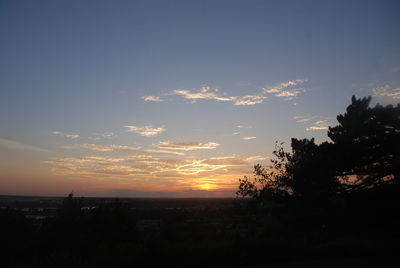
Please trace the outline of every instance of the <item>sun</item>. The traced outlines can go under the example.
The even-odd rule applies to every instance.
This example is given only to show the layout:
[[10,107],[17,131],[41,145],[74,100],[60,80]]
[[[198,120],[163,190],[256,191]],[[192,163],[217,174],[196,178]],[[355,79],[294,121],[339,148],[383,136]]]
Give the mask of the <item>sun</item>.
[[207,183],[203,183],[205,184],[199,184],[198,187],[200,190],[208,190],[206,191],[214,189],[214,185]]

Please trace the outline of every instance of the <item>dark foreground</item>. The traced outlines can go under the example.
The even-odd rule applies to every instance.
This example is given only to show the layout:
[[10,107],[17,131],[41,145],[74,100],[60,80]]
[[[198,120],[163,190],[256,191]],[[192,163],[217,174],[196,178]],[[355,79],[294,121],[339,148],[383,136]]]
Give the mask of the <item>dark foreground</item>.
[[[400,237],[398,214],[399,209],[397,197],[383,198],[383,193],[368,193],[368,196],[354,197],[350,200],[344,198],[329,204],[310,204],[294,201],[285,204],[275,203],[259,205],[249,201],[237,199],[129,199],[73,198],[18,197],[0,196],[0,235],[3,246],[0,267],[210,267],[393,267],[397,262]],[[380,195],[378,203],[374,195]]]

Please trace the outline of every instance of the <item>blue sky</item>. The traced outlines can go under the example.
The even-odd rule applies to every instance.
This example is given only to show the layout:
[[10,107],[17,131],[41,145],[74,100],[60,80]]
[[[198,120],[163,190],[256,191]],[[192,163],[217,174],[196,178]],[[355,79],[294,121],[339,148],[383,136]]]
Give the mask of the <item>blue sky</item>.
[[251,173],[253,163],[267,163],[276,140],[289,144],[291,138],[315,137],[318,142],[326,140],[327,125],[336,125],[335,116],[344,112],[353,94],[359,97],[373,95],[373,103],[398,104],[400,97],[400,20],[398,16],[400,5],[398,1],[0,1],[0,160],[0,194],[30,194],[63,195],[72,189],[81,195],[174,196],[230,196],[234,191],[239,177]]

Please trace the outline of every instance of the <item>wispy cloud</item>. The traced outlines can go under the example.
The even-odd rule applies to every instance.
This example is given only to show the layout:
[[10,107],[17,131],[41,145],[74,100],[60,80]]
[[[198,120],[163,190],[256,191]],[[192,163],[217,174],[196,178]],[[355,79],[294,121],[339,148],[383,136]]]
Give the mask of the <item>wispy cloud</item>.
[[318,130],[327,130],[329,128],[329,124],[328,120],[318,120],[320,121],[313,122],[310,126],[306,128],[307,131]]
[[285,90],[280,92],[274,95],[277,97],[281,97],[285,100],[291,100],[295,98],[301,93],[305,92],[306,90],[301,88],[300,89],[296,89],[289,91]]
[[239,97],[235,97],[235,99],[233,101],[234,105],[238,106],[245,105],[253,105],[261,103],[266,99],[269,97],[262,95],[247,95],[245,96]]
[[184,155],[184,153],[183,152],[179,152],[164,150],[154,150],[148,149],[150,150],[143,150],[144,153],[163,155]]
[[232,102],[236,106],[255,105],[263,102],[267,97],[263,95],[256,95],[234,96],[230,96],[226,93],[219,93],[219,89],[208,87],[210,86],[205,86],[198,89],[188,90],[184,90],[180,89],[174,90],[170,93],[173,95],[179,95],[186,99],[191,100],[191,103],[194,103],[201,99],[206,100],[212,100],[226,102]]
[[373,96],[380,97],[390,97],[394,99],[400,99],[400,88],[394,88],[387,84],[386,85],[373,88],[372,90],[373,94]]
[[154,127],[150,125],[138,126],[132,125],[123,126],[128,129],[129,132],[133,132],[146,137],[155,136],[167,130],[163,127]]
[[103,183],[108,183],[114,185],[119,182],[123,182],[124,188],[131,187],[137,189],[161,191],[179,191],[203,189],[210,190],[233,189],[237,189],[237,178],[246,174],[250,175],[253,165],[267,158],[259,155],[251,156],[225,156],[202,158],[173,158],[157,157],[146,155],[135,155],[124,157],[92,156],[78,157],[64,157],[52,158],[44,162],[54,174],[61,176],[76,177],[91,179],[101,179]]
[[181,150],[186,151],[204,149],[213,149],[220,145],[220,144],[213,142],[206,142],[186,141],[175,142],[167,141],[163,141],[156,145],[155,146],[162,149],[177,150]]
[[[258,93],[241,96],[235,96],[224,92],[220,93],[219,89],[208,86],[204,86],[190,90],[186,89],[177,89],[173,90],[168,94],[173,95],[177,95],[189,100],[192,104],[197,102],[199,100],[212,100],[220,102],[230,102],[236,106],[249,106],[262,103],[266,99],[272,96],[282,98],[285,100],[291,100],[295,98],[300,94],[307,90],[303,88],[292,88],[307,81],[305,78],[283,82],[271,87],[264,87]],[[157,96],[143,96],[142,99],[146,101],[163,101]]]
[[266,94],[270,94],[276,97],[279,97],[284,99],[285,100],[291,100],[295,98],[300,94],[306,91],[306,89],[304,88],[291,88],[293,87],[304,83],[308,80],[304,79],[296,79],[298,80],[294,80],[283,82],[271,87],[267,87],[263,88],[263,92]]
[[217,173],[223,170],[229,173],[231,171],[235,172],[235,168],[232,169],[232,167],[240,167],[240,166],[244,167],[255,161],[265,160],[265,158],[259,156],[251,157],[229,156],[225,157],[214,157],[205,159],[191,160],[188,161],[184,164],[178,166],[175,170],[179,173],[186,175],[191,175],[209,173]]
[[311,120],[310,118],[302,118],[304,119],[300,119],[296,120],[296,122],[303,123],[303,122],[307,122]]
[[245,157],[231,156],[227,156],[225,157],[214,157],[202,160],[201,163],[207,164],[210,165],[225,165],[229,166],[242,165],[252,162],[257,161],[262,161],[266,159],[265,157],[259,156]]
[[253,136],[245,136],[247,137],[242,137],[242,140],[252,140],[257,138]]
[[174,95],[179,95],[186,99],[187,99],[191,100],[194,104],[197,100],[204,99],[220,101],[234,101],[237,97],[229,96],[225,93],[220,94],[218,89],[214,88],[212,88],[209,86],[204,86],[198,89],[188,90],[177,89],[172,91],[171,94]]
[[167,180],[171,183],[185,184],[188,183],[187,178],[202,179],[196,183],[203,182],[224,185],[230,185],[230,179],[235,186],[237,182],[236,175],[247,173],[252,164],[267,159],[261,156],[234,156],[214,157],[202,159],[180,159],[160,158],[144,155],[137,155],[123,158],[118,158],[98,156],[91,156],[76,158],[72,157],[54,158],[43,162],[51,167],[53,172],[59,175],[70,175],[91,176],[95,177],[102,176],[116,178],[113,176],[129,176],[134,180],[139,177],[141,182],[146,178],[151,178],[159,184]]
[[52,134],[57,135],[68,138],[75,139],[80,138],[80,135],[76,134],[69,134],[58,131],[53,131]]
[[47,152],[49,151],[38,147],[37,147],[29,145],[19,142],[12,140],[0,138],[0,147],[6,148],[14,150],[36,151],[39,152]]
[[330,126],[332,121],[331,118],[322,116],[314,115],[313,116],[307,115],[303,115],[301,116],[294,116],[293,119],[298,123],[302,123],[307,131],[309,131],[328,130],[329,126]]
[[77,144],[79,145],[63,146],[62,147],[62,148],[67,149],[84,149],[94,151],[108,152],[113,151],[139,151],[140,149],[140,147],[134,147],[122,145],[111,145],[105,146],[93,144]]
[[239,125],[235,126],[240,129],[252,128],[252,126]]
[[162,99],[158,96],[144,96],[141,98],[145,101],[154,102],[161,102],[164,100]]
[[296,86],[303,83],[307,81],[306,79],[295,79],[297,80],[292,80],[280,83],[276,85],[271,87],[267,87],[263,88],[264,92],[270,94],[278,93],[282,91],[284,89],[289,87]]
[[81,149],[93,151],[106,152],[133,152],[149,154],[160,155],[171,155],[180,156],[185,154],[182,152],[178,152],[166,150],[143,149],[140,147],[135,147],[123,145],[109,145],[87,144],[77,144],[75,145],[63,146],[60,148],[67,149]]
[[314,118],[315,117],[307,116],[296,116],[292,118],[294,119],[294,120],[299,123],[303,123],[308,122]]

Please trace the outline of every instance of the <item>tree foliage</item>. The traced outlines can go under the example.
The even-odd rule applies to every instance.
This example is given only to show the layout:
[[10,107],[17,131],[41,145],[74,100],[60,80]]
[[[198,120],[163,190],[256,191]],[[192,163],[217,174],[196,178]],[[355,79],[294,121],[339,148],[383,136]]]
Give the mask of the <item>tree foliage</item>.
[[359,99],[353,96],[351,104],[347,108],[345,113],[337,116],[339,125],[329,128],[328,135],[332,142],[315,143],[314,139],[291,139],[291,152],[285,152],[281,144],[277,144],[273,154],[275,158],[271,160],[271,165],[265,168],[260,165],[254,166],[254,179],[246,178],[239,180],[238,196],[249,197],[260,199],[288,195],[298,198],[318,200],[329,199],[338,195],[388,184],[397,184],[400,177],[400,103],[395,107],[391,105],[383,106],[378,104],[374,107],[370,107],[371,97]]
[[353,95],[352,102],[345,111],[347,112],[336,117],[340,125],[329,128],[328,134],[335,146],[335,151],[338,156],[337,171],[340,176],[347,177],[353,176],[354,183],[347,184],[350,191],[377,186],[388,183],[393,183],[399,180],[400,172],[400,104],[393,106],[392,105],[384,106],[377,104],[374,108],[369,107],[371,97],[356,99]]
[[284,151],[282,147],[283,143],[280,144],[276,143],[274,152],[275,158],[271,160],[271,164],[269,168],[265,168],[258,164],[254,166],[254,177],[251,179],[245,176],[243,179],[239,179],[239,189],[237,192],[237,196],[250,197],[258,200],[263,199],[275,199],[287,195],[290,190],[288,182],[290,179],[290,175],[286,170],[289,154]]

